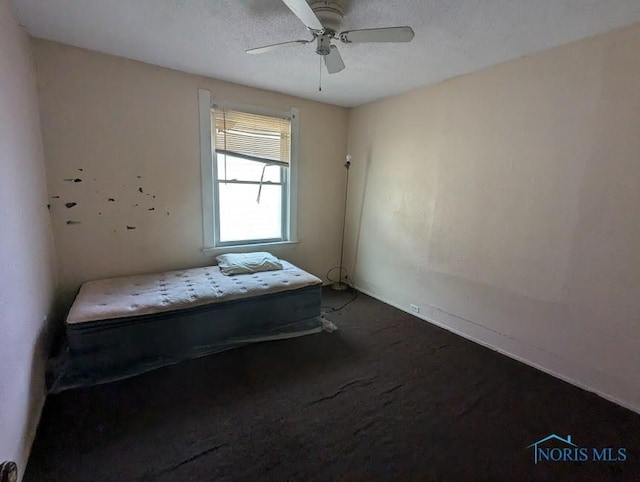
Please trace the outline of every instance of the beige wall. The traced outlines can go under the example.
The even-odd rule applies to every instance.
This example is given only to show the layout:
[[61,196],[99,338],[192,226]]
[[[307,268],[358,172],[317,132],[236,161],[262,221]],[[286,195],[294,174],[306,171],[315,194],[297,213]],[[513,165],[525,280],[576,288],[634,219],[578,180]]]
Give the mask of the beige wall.
[[347,255],[357,286],[406,310],[411,302],[420,306],[422,316],[640,410],[640,120],[640,25],[558,48],[423,89],[354,109],[350,114],[349,151],[353,156]]
[[[348,113],[345,109],[183,73],[42,40],[33,40],[37,68],[43,132],[63,301],[66,306],[82,282],[96,278],[215,264],[214,258],[202,254],[202,229],[200,164],[197,89],[210,89],[213,99],[278,109],[299,108],[299,245],[272,249],[274,253],[322,277],[328,269],[339,262],[342,194],[343,163],[346,152]],[[68,203],[77,203],[72,208],[64,207]],[[70,220],[81,224],[66,224]]]
[[46,350],[44,330],[51,308],[55,281],[51,229],[47,207],[46,179],[41,140],[35,76],[28,39],[17,23],[8,0],[0,0],[0,343],[0,462],[10,460],[17,461],[21,478],[45,396],[44,377]]

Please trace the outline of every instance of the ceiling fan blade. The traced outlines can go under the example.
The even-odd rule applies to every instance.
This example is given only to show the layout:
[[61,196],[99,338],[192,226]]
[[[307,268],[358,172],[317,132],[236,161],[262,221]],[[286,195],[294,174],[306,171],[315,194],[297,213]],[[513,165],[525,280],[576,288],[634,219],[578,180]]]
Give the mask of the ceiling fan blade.
[[307,2],[306,0],[282,0],[293,13],[304,23],[307,28],[314,30],[323,30],[324,28],[322,24]]
[[286,47],[290,46],[306,44],[310,43],[312,41],[302,40],[295,40],[297,41],[292,41],[274,44],[257,48],[247,49],[245,53],[252,54],[260,54],[270,52],[278,49],[282,47]]
[[414,32],[411,27],[404,26],[402,27],[396,27],[380,28],[356,30],[342,32],[340,35],[340,41],[347,43],[381,42],[410,42],[414,37]]
[[329,74],[337,73],[344,69],[345,65],[339,52],[336,46],[331,45],[330,49],[330,53],[324,57],[327,70]]

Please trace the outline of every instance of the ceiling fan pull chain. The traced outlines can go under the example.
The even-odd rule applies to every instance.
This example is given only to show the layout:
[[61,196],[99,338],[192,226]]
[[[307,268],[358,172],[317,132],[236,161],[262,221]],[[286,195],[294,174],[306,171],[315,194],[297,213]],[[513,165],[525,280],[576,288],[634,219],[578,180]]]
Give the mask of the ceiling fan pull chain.
[[320,65],[319,72],[319,90],[321,93],[322,89],[322,85],[321,87],[322,79],[322,62],[323,58],[324,57],[320,56],[320,60],[319,67]]

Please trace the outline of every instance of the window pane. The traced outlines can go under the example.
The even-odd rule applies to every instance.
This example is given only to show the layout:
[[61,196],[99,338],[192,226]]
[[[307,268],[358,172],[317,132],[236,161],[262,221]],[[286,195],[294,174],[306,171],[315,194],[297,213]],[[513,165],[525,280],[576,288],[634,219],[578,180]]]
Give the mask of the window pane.
[[[217,154],[218,180],[238,180],[259,182],[261,178],[263,169],[266,164],[259,162],[251,161],[222,154]],[[280,182],[282,169],[280,166],[268,165],[264,172],[263,182]]]
[[219,182],[220,238],[221,242],[258,240],[263,239],[282,239],[282,186],[275,186],[263,185],[259,204],[257,200],[259,185],[227,184]]

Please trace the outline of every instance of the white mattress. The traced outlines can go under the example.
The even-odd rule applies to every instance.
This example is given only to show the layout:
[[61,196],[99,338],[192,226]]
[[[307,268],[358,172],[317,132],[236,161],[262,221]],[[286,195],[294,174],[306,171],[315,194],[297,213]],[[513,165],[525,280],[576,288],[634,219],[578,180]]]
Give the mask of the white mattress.
[[164,312],[221,302],[293,290],[320,284],[322,280],[283,260],[284,270],[229,276],[223,275],[217,266],[167,272],[149,275],[131,276],[92,281],[83,284],[73,304],[66,321],[70,325],[100,320],[113,319]]

